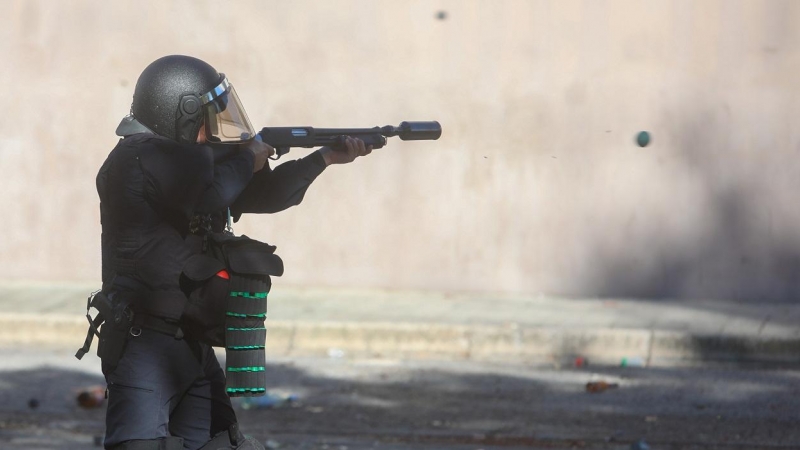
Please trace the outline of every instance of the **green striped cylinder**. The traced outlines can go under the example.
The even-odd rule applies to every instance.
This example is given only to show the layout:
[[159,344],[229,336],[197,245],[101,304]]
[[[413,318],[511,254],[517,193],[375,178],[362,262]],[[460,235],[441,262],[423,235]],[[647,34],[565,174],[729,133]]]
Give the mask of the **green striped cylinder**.
[[255,396],[264,395],[266,388],[266,361],[265,357],[267,298],[270,285],[268,276],[253,276],[231,273],[230,284],[230,295],[227,301],[225,332],[226,358],[226,392],[231,396]]
[[234,396],[257,396],[264,395],[266,391],[266,388],[229,388],[231,387],[225,389],[229,396],[233,397]]

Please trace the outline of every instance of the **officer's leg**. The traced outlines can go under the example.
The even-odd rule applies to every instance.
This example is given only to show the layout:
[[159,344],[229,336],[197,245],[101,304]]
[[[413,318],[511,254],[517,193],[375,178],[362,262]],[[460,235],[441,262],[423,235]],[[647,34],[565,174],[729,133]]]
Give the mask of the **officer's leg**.
[[[105,449],[150,449],[147,445],[157,444],[159,449],[171,449],[176,438],[169,439],[168,426],[170,411],[194,380],[203,375],[200,365],[185,341],[152,330],[144,329],[139,336],[130,338],[124,354],[115,368],[104,367],[108,388],[108,404],[106,417]],[[150,444],[143,441],[155,441]]]
[[111,447],[111,450],[184,450],[183,441],[181,438],[172,437],[168,437],[163,439],[143,440],[133,440],[124,442],[113,447]]
[[219,450],[223,449],[240,450],[265,450],[265,447],[258,441],[251,437],[246,437],[239,432],[238,426],[234,425],[229,431],[220,433],[198,450]]
[[175,407],[170,417],[169,430],[172,435],[184,437],[184,444],[187,449],[193,450],[201,448],[211,439],[221,433],[227,435],[229,429],[237,423],[236,417],[229,398],[225,390],[225,375],[217,360],[213,350],[210,346],[194,342],[190,342],[202,366],[203,376],[195,381]]

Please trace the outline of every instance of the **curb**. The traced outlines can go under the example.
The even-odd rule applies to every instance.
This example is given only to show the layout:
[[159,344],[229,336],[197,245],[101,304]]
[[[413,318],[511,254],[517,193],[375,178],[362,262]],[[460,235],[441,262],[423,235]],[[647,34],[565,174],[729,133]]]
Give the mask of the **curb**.
[[[486,362],[571,364],[578,356],[600,365],[619,365],[623,357],[644,366],[663,367],[712,363],[768,363],[790,365],[800,364],[800,337],[768,337],[735,335],[705,336],[682,332],[636,329],[584,329],[507,326],[427,324],[360,322],[313,322],[268,320],[267,354],[285,356],[320,356],[361,358],[465,360]],[[0,346],[32,345],[76,349],[82,345],[87,331],[87,320],[81,316],[48,314],[0,313]],[[92,352],[96,350],[96,340]]]

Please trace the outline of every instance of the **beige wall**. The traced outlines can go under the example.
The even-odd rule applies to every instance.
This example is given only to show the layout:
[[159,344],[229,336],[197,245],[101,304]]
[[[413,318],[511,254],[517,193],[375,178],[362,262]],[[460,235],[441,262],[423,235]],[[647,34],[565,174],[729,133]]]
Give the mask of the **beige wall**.
[[[405,143],[398,141],[353,165],[330,168],[314,183],[302,205],[278,215],[245,218],[235,229],[277,245],[287,267],[284,284],[499,291],[596,296],[669,296],[791,300],[800,294],[800,3],[793,0],[338,1],[90,1],[0,0],[5,21],[0,33],[2,104],[0,115],[1,205],[7,225],[0,244],[0,277],[42,280],[90,280],[99,278],[99,216],[93,176],[116,141],[113,130],[128,110],[136,77],[149,62],[165,54],[185,53],[204,59],[231,77],[255,125],[374,126],[409,120],[440,120],[445,132],[438,142]],[[652,132],[652,146],[639,149],[633,139],[640,129]],[[435,19],[439,10],[447,11],[446,21]]]

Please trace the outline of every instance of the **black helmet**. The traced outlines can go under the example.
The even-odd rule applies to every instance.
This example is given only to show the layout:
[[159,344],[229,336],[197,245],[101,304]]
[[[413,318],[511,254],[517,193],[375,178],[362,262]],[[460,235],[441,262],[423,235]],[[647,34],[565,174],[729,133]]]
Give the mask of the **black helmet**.
[[207,139],[212,142],[232,143],[245,141],[255,137],[255,132],[233,87],[224,75],[205,62],[189,56],[173,55],[160,58],[149,65],[141,74],[136,85],[130,114],[123,119],[116,131],[116,135],[123,136],[144,132],[151,132],[182,143],[195,143],[201,126],[205,123]]

